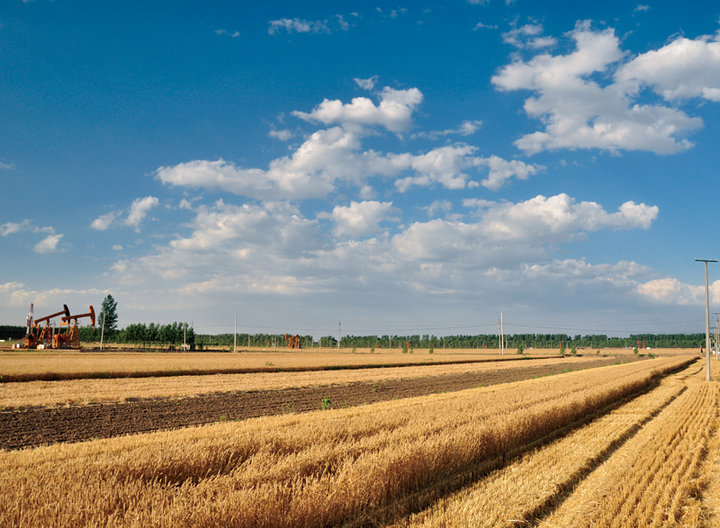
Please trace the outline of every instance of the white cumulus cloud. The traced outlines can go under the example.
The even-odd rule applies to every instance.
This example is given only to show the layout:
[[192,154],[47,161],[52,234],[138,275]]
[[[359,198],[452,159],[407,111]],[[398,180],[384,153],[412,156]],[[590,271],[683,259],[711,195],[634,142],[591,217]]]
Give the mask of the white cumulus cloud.
[[48,236],[39,242],[34,246],[34,253],[44,254],[51,253],[58,251],[57,247],[60,240],[63,236],[62,234],[53,234]]
[[307,20],[296,18],[291,19],[285,18],[269,21],[268,34],[273,35],[278,33],[283,30],[289,33],[330,33],[327,20]]
[[720,103],[720,42],[717,34],[713,37],[701,37],[694,40],[680,37],[659,49],[649,51],[638,56],[620,68],[615,76],[619,84],[624,85],[629,92],[636,92],[641,86],[648,86],[668,101],[697,97]]
[[90,226],[92,229],[102,231],[107,230],[112,224],[116,218],[117,214],[116,212],[110,212],[105,214],[101,215],[92,222]]
[[351,201],[350,206],[335,206],[331,214],[325,216],[332,219],[335,224],[334,232],[337,236],[362,237],[378,233],[381,230],[380,223],[388,218],[388,217],[394,210],[392,202],[380,202],[371,200],[359,202]]
[[600,84],[595,77],[607,77],[625,55],[613,30],[593,31],[587,23],[580,23],[568,34],[575,43],[575,51],[564,55],[539,54],[528,61],[517,60],[502,68],[491,80],[501,90],[529,90],[537,94],[525,100],[524,109],[528,115],[540,119],[545,129],[526,135],[515,141],[518,147],[530,154],[546,150],[565,148],[601,149],[610,151],[631,150],[644,150],[662,154],[669,154],[688,149],[693,145],[682,135],[702,126],[702,119],[691,117],[678,109],[660,105],[639,104],[626,89],[628,82]]
[[398,90],[386,87],[382,90],[380,102],[377,106],[371,99],[364,97],[355,98],[349,103],[343,103],[342,101],[325,99],[309,113],[294,110],[293,115],[307,121],[319,122],[326,125],[339,124],[345,127],[357,128],[361,127],[382,126],[395,133],[403,132],[410,128],[412,121],[412,114],[415,109],[422,101],[423,95],[416,87],[405,90]]
[[[684,283],[675,278],[666,277],[652,280],[639,284],[636,289],[640,295],[652,301],[660,304],[691,305],[699,304],[704,301],[704,286],[697,286]],[[713,285],[714,299],[718,298],[717,293],[720,293],[720,281],[716,281]]]
[[159,199],[152,196],[148,196],[143,198],[138,198],[132,202],[127,218],[124,220],[124,224],[131,227],[138,228],[140,224],[146,217],[150,210],[159,205]]

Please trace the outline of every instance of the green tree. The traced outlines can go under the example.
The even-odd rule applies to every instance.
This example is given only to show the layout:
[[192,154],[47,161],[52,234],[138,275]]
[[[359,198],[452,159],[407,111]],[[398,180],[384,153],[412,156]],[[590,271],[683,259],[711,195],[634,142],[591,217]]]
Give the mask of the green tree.
[[109,293],[105,298],[102,303],[100,315],[98,321],[100,325],[104,325],[106,334],[112,335],[117,329],[118,316],[117,313],[117,301]]

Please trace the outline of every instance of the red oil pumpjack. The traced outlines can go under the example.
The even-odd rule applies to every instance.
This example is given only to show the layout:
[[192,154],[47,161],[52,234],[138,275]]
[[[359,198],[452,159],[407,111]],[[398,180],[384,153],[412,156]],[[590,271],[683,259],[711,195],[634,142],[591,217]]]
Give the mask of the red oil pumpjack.
[[293,336],[288,334],[285,334],[285,340],[287,343],[287,347],[291,349],[300,349],[302,348],[301,343],[301,337],[298,335]]
[[[89,306],[89,312],[84,314],[63,316],[61,320],[60,331],[53,337],[53,348],[80,348],[79,333],[79,329],[77,323],[78,319],[86,317],[90,318],[92,327],[94,328],[96,319],[95,311],[93,306]],[[65,332],[62,332],[64,326]]]
[[70,312],[67,305],[63,305],[63,310],[56,313],[33,320],[33,305],[31,304],[30,312],[28,316],[26,334],[24,342],[25,348],[29,349],[34,348],[52,348],[53,340],[53,329],[50,325],[50,320],[58,316],[63,315],[70,318]]
[[[24,345],[25,349],[80,348],[79,331],[77,324],[78,319],[90,316],[92,327],[95,323],[95,312],[93,307],[89,306],[89,312],[84,314],[72,315],[67,305],[63,305],[63,310],[56,313],[33,320],[33,305],[31,304],[28,316]],[[57,316],[62,316],[59,328],[55,331],[49,322]]]

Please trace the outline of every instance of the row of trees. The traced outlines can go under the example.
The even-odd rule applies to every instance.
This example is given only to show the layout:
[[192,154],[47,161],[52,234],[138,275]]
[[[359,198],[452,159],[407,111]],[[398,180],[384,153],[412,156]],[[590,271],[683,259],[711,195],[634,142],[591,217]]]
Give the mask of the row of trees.
[[[700,347],[704,345],[705,334],[692,334],[639,334],[626,337],[610,337],[606,335],[528,334],[510,334],[505,336],[507,348],[575,348],[631,348],[639,345],[653,348]],[[104,342],[141,346],[158,345],[180,345],[184,342],[194,348],[225,348],[234,346],[234,337],[233,333],[215,334],[197,334],[189,323],[174,322],[169,324],[135,323],[121,329],[105,329]],[[406,346],[413,348],[499,348],[499,337],[495,334],[437,336],[423,335],[342,336],[340,343],[342,348],[402,348]],[[285,334],[243,334],[237,334],[237,347],[286,347]],[[332,336],[325,336],[315,341],[311,335],[301,335],[302,348],[337,346],[337,339]],[[0,339],[19,339],[26,333],[23,326],[0,326]],[[93,327],[80,327],[80,340],[86,342],[98,342],[101,338],[101,327]]]
[[[627,337],[610,337],[605,335],[531,334],[505,334],[505,345],[510,348],[557,348],[564,347],[617,348],[633,347],[639,345],[655,348],[690,347],[699,347],[705,342],[705,334],[634,334]],[[456,335],[440,337],[426,334],[405,336],[396,335],[370,336],[343,336],[340,343],[342,347],[362,347],[399,348],[406,344],[414,348],[499,348],[499,336],[495,334],[467,335]],[[321,341],[331,342],[333,347],[338,341],[329,336],[321,339]]]
[[[138,346],[163,345],[178,345],[185,343],[194,348],[196,337],[193,327],[186,323],[175,322],[170,324],[142,323],[136,323],[119,330],[105,329],[103,338],[106,343],[131,344]],[[80,340],[84,342],[97,342],[101,340],[102,329],[98,327],[80,327]]]

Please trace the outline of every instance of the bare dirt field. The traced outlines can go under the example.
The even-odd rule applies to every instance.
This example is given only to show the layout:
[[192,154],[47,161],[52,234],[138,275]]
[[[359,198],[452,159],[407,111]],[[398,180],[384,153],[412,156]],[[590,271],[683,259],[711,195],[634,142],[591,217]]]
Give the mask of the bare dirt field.
[[[460,371],[435,373],[426,369],[419,373],[416,366],[402,378],[367,378],[363,381],[296,386],[283,389],[217,392],[186,397],[136,398],[121,402],[24,409],[13,408],[0,411],[0,448],[11,449],[58,442],[77,441],[134,433],[176,428],[222,421],[238,420],[267,415],[302,412],[321,409],[325,398],[325,407],[342,408],[416,396],[494,385],[619,363],[615,357],[571,358],[553,360],[534,360],[492,364],[499,367],[465,372]],[[2,384],[11,388],[25,383]],[[382,373],[373,369],[369,375]]]

